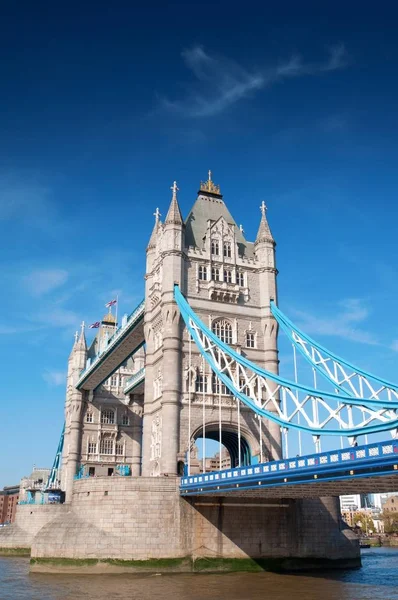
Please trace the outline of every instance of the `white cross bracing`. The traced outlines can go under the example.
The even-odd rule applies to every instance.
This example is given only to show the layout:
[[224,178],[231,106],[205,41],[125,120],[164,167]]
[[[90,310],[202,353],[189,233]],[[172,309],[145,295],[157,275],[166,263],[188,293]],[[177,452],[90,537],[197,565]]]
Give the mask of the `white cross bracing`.
[[235,397],[237,402],[241,401],[263,417],[276,421],[283,428],[294,428],[303,430],[316,436],[327,435],[345,435],[354,437],[367,431],[370,433],[390,428],[392,423],[397,424],[397,417],[395,409],[383,406],[379,408],[366,406],[350,398],[327,393],[319,390],[313,393],[287,383],[278,383],[264,375],[260,375],[249,368],[246,360],[244,365],[221,346],[193,319],[189,318],[189,329],[193,339],[207,362],[220,380],[225,384]]

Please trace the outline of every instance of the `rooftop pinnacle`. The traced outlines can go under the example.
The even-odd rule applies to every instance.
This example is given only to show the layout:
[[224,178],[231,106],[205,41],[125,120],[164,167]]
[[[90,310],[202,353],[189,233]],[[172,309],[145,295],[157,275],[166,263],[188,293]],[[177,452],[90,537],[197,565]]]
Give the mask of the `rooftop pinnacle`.
[[270,242],[275,243],[267,221],[266,216],[266,212],[267,208],[263,200],[260,209],[262,214],[260,224],[255,242],[256,245],[262,242]]
[[178,189],[176,180],[173,185],[170,189],[173,191],[172,198],[168,212],[166,217],[165,224],[173,224],[182,225],[183,222],[178,202],[177,197],[177,193]]

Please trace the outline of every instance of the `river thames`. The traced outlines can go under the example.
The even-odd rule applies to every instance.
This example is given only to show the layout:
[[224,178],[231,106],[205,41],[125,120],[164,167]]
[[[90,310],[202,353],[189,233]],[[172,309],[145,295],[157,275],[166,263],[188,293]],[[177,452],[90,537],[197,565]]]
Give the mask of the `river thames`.
[[29,574],[29,559],[19,558],[0,558],[0,600],[7,600],[227,600],[291,600],[294,596],[295,600],[398,600],[398,548],[373,548],[362,552],[362,569],[297,575],[264,573],[198,574],[155,575],[80,575],[55,575]]

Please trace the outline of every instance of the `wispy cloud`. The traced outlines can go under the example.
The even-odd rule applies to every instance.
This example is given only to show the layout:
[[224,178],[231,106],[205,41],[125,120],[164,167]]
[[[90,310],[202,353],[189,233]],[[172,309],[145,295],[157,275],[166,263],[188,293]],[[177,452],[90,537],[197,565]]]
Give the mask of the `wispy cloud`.
[[398,339],[395,339],[391,344],[390,348],[395,352],[398,352]]
[[312,314],[301,311],[293,311],[298,318],[298,325],[307,333],[311,335],[322,335],[338,337],[344,339],[365,344],[374,345],[380,345],[380,343],[374,335],[374,334],[359,327],[358,324],[363,323],[368,317],[370,312],[362,299],[348,299],[340,302],[337,309],[331,317],[317,317]]
[[49,386],[57,386],[64,385],[66,382],[66,374],[64,371],[48,370],[42,374],[43,379],[46,381]]
[[23,277],[23,283],[33,296],[41,296],[65,284],[68,278],[68,272],[63,269],[37,269]]
[[270,86],[284,79],[309,75],[315,75],[343,68],[348,64],[347,54],[344,45],[340,45],[330,48],[327,60],[321,63],[305,63],[300,55],[294,55],[285,61],[270,67],[250,70],[243,67],[237,63],[224,57],[217,57],[209,54],[200,46],[195,46],[182,52],[182,57],[187,67],[191,70],[197,81],[182,100],[171,100],[165,97],[161,99],[162,106],[169,111],[187,117],[210,117],[220,113],[230,106],[260,90]]

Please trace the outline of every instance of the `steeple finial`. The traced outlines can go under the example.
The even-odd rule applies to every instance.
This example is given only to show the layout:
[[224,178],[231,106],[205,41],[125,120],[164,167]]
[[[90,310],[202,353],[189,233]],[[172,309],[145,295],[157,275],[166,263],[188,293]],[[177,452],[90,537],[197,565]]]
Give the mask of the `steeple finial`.
[[173,191],[172,198],[165,222],[165,225],[169,224],[173,224],[182,225],[183,222],[178,202],[177,197],[177,191],[180,191],[175,180],[173,184],[170,189]]
[[82,321],[81,326],[81,330],[80,335],[78,339],[78,347],[84,346],[83,347],[85,350],[86,348],[85,329],[85,323],[86,322]]
[[270,242],[275,243],[267,221],[266,215],[267,207],[263,200],[260,206],[261,218],[260,225],[258,231],[255,243],[256,245],[262,242]]
[[79,335],[78,331],[76,331],[74,335],[75,344],[77,343]]
[[200,192],[210,193],[216,195],[221,196],[220,186],[213,183],[212,178],[212,172],[210,169],[208,172],[208,180],[205,182],[201,182],[200,185]]
[[240,224],[239,227],[239,229],[242,235],[244,234],[244,229],[242,224]]
[[159,221],[159,219],[161,215],[158,206],[153,214],[155,217],[155,223],[157,224]]

